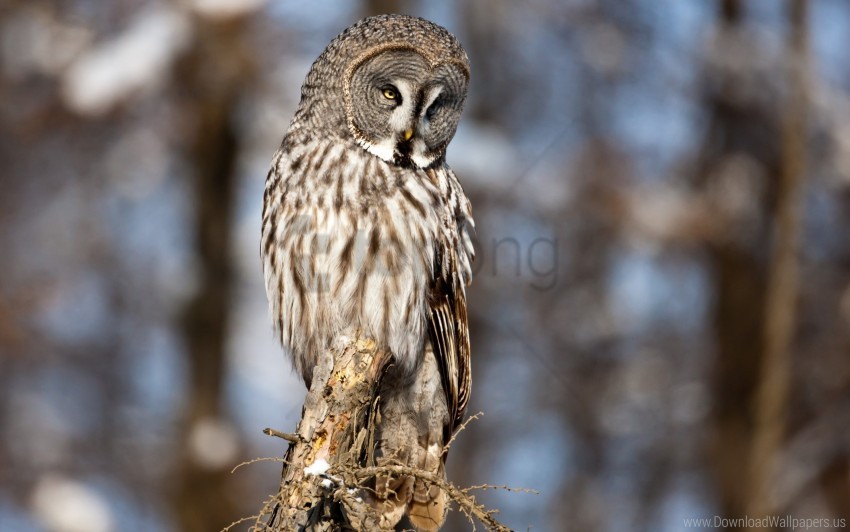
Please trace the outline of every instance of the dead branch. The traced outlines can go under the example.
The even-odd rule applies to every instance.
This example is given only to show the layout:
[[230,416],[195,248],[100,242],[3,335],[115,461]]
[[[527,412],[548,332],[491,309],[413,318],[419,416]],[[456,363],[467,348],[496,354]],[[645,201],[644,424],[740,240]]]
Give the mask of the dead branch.
[[271,436],[278,437],[287,441],[291,443],[299,443],[298,434],[292,434],[279,431],[275,429],[269,428],[263,430],[264,434]]

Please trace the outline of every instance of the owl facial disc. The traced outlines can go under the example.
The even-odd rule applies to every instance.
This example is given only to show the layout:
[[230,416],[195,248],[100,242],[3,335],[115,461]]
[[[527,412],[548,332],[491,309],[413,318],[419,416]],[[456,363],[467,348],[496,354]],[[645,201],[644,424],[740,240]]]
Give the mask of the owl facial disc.
[[466,69],[455,63],[431,65],[422,54],[406,48],[393,48],[380,51],[364,60],[353,72],[349,87],[349,128],[360,146],[385,161],[400,166],[426,168],[443,159],[447,144],[454,135],[465,98],[468,75]]

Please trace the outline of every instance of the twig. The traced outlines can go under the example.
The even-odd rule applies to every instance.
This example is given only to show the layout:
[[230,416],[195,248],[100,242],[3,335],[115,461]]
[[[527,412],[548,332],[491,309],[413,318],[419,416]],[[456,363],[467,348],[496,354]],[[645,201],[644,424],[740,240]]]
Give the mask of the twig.
[[517,488],[504,485],[498,485],[482,484],[480,485],[474,485],[466,488],[462,488],[461,491],[468,492],[478,490],[499,490],[511,492],[517,492],[538,495],[541,493],[537,490],[529,488]]
[[262,432],[267,435],[276,437],[281,438],[291,443],[299,443],[301,440],[297,434],[288,433],[279,431],[275,429],[267,427]]
[[231,470],[231,474],[235,473],[236,470],[244,466],[249,465],[260,462],[266,461],[270,461],[286,463],[284,459],[279,457],[259,457],[254,459],[242,462],[238,464]]
[[253,516],[244,517],[233,522],[221,530],[221,532],[227,532],[235,526],[240,524],[251,520],[255,520],[262,515],[251,515]]
[[442,456],[446,455],[450,447],[455,440],[458,435],[473,421],[481,418],[484,414],[483,412],[479,412],[475,414],[470,416],[465,420],[461,423],[450,439],[444,446],[441,455]]

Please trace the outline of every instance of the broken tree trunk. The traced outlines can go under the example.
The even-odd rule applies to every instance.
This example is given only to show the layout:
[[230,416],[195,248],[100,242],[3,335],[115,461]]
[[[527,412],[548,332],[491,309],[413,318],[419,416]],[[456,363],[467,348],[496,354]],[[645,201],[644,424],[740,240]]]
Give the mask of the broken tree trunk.
[[[392,362],[392,355],[378,348],[373,340],[354,335],[340,337],[333,348],[326,352],[314,369],[310,389],[305,400],[302,416],[294,435],[266,429],[266,433],[282,437],[290,442],[285,458],[279,493],[268,501],[256,519],[254,529],[266,532],[313,531],[362,531],[393,530],[398,517],[385,516],[370,503],[373,490],[369,487],[374,477],[382,475],[400,475],[418,478],[443,490],[472,523],[474,517],[491,530],[506,532],[510,530],[495,519],[496,510],[489,510],[475,500],[472,490],[497,488],[486,485],[463,489],[457,488],[441,477],[429,472],[398,465],[376,466],[373,454],[375,448],[374,429],[380,422],[380,388],[382,379]],[[266,524],[260,522],[270,515]]]
[[357,486],[357,479],[335,476],[365,465],[372,465],[371,455],[374,418],[377,414],[378,392],[381,379],[392,357],[377,348],[372,340],[353,337],[341,339],[336,347],[324,356],[314,370],[312,384],[305,401],[302,418],[294,435],[283,435],[291,443],[285,459],[279,495],[268,506],[275,506],[267,530],[368,530],[393,529],[382,522],[381,516],[368,504]]

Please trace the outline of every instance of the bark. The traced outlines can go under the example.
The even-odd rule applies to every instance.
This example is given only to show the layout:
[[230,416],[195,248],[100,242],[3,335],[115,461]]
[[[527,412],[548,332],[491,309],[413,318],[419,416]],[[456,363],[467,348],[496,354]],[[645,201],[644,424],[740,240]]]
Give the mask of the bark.
[[[273,503],[268,505],[261,514],[273,513],[267,529],[278,531],[298,530],[305,526],[310,530],[392,530],[366,501],[367,497],[357,486],[357,480],[345,477],[347,472],[372,462],[369,450],[373,448],[372,431],[377,413],[378,391],[382,377],[391,360],[388,353],[378,350],[374,341],[362,338],[343,339],[320,361],[313,374],[312,385],[306,398],[301,420],[286,455],[280,490]],[[315,467],[324,462],[329,466],[314,474],[308,474],[311,466]]]

